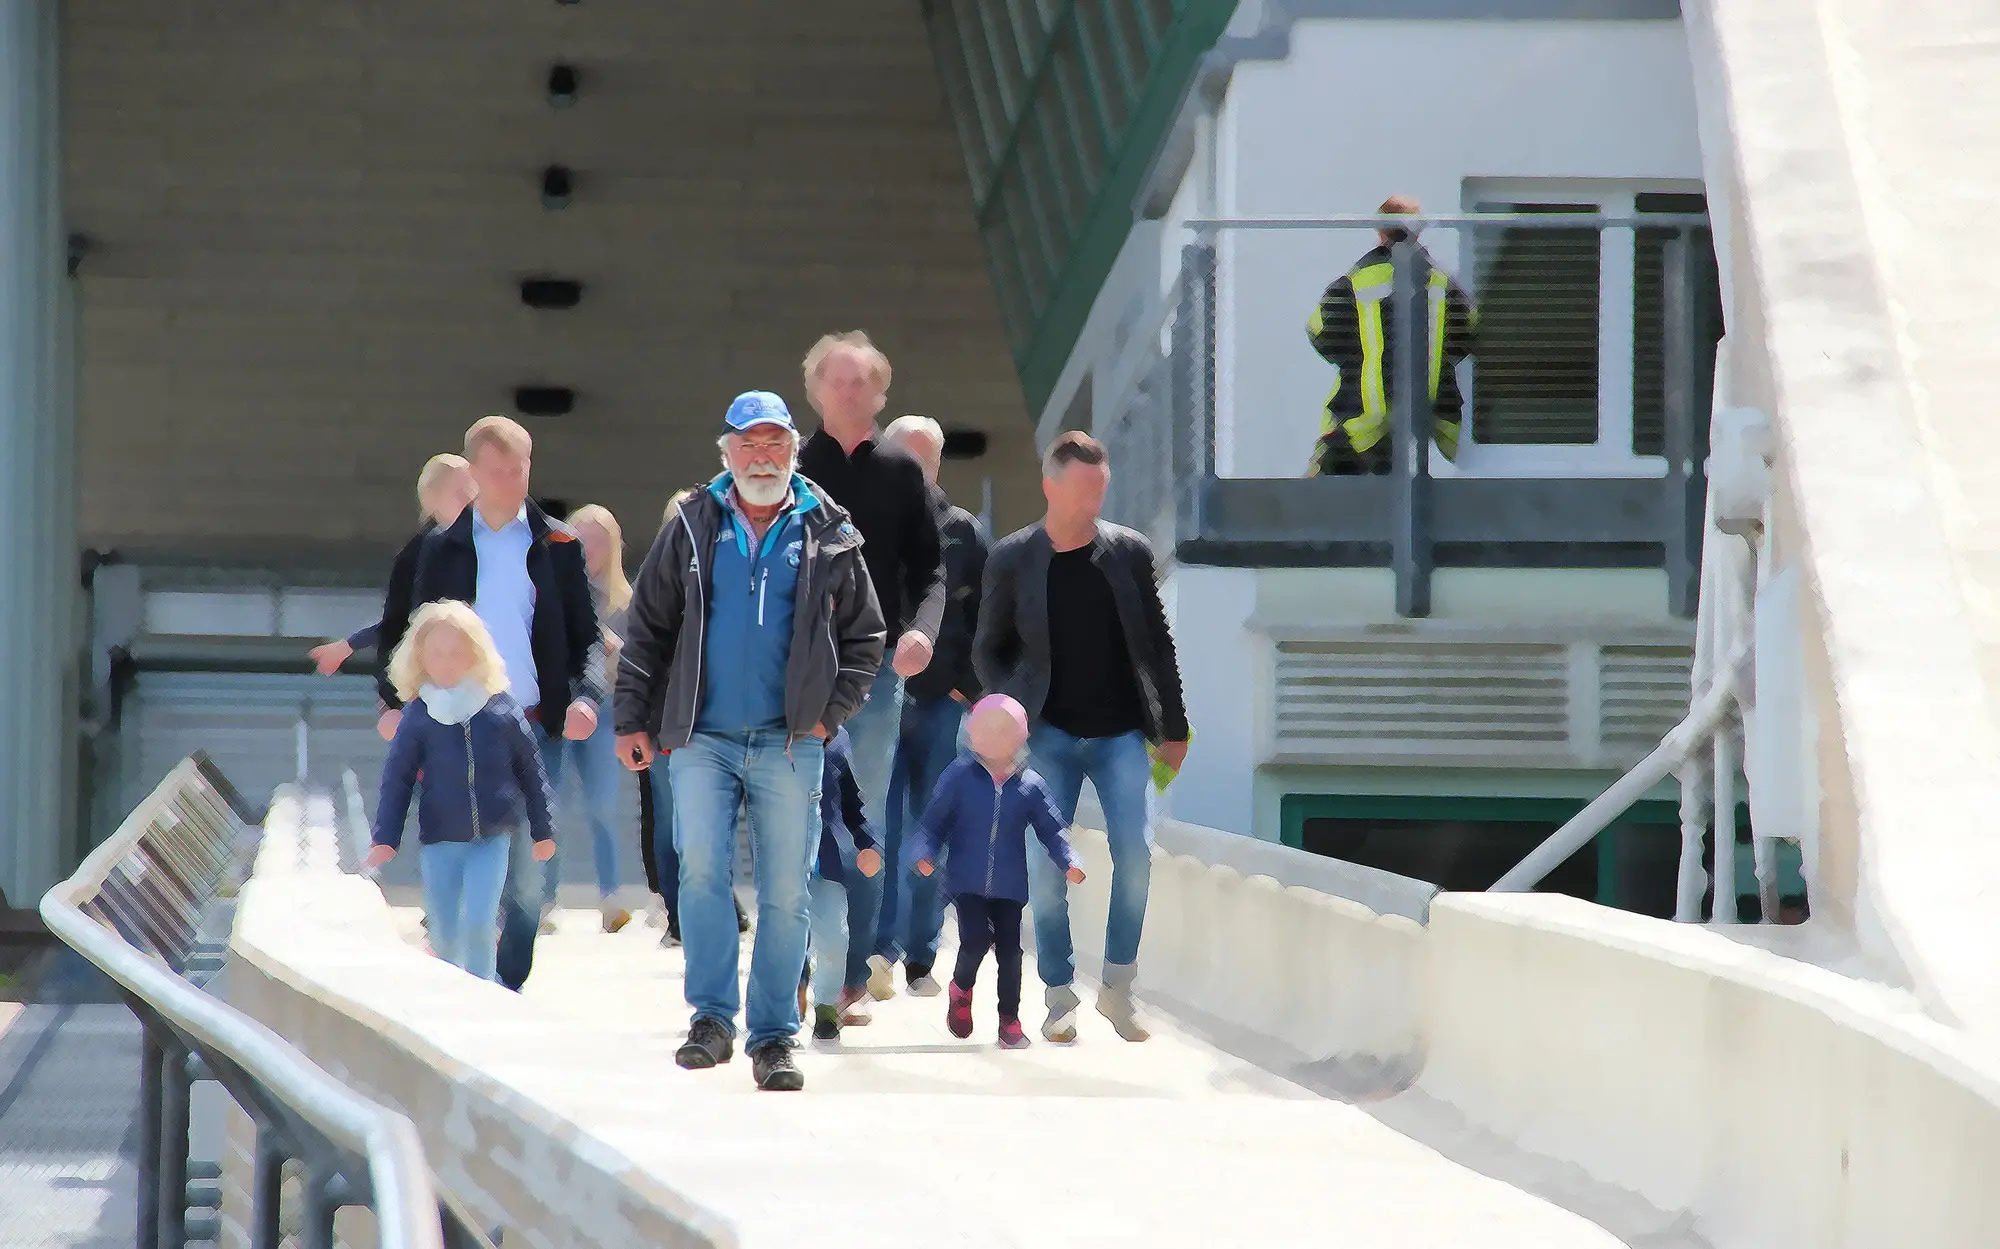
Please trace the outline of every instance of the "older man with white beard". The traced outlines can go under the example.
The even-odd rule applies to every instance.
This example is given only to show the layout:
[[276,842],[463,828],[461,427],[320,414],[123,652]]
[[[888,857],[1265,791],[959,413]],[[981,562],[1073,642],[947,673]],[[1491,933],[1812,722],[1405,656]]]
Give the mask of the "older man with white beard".
[[656,538],[635,583],[617,675],[615,709],[618,755],[635,769],[651,765],[656,751],[668,753],[680,854],[680,916],[692,1026],[675,1059],[683,1069],[706,1069],[730,1060],[741,998],[731,872],[739,807],[747,804],[757,875],[758,918],[748,986],[747,1047],[758,1088],[794,1091],[804,1082],[789,1053],[799,1024],[797,992],[809,942],[809,870],[818,850],[823,741],[862,706],[883,659],[885,626],[850,517],[797,472],[798,436],[787,407],[774,393],[750,391],[731,403],[721,441],[725,473],[680,497],[675,517]]

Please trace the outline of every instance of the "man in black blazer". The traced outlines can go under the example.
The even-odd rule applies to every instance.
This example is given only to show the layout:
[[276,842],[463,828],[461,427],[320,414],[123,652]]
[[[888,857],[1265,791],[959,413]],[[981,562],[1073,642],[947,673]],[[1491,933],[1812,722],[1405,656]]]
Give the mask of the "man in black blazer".
[[[1110,471],[1104,446],[1079,431],[1058,437],[1044,457],[1043,483],[1048,509],[1045,519],[1000,541],[988,558],[973,658],[981,687],[1017,699],[1031,716],[1030,759],[1058,798],[1065,820],[1073,820],[1083,779],[1090,779],[1103,807],[1113,869],[1104,954],[1104,979],[1096,1007],[1127,1041],[1144,1041],[1148,1035],[1131,997],[1150,881],[1152,752],[1171,773],[1182,765],[1190,736],[1173,639],[1160,597],[1154,553],[1143,535],[1100,519]],[[1038,969],[1048,991],[1044,1038],[1064,1043],[1076,1037],[1073,945],[1064,876],[1047,856],[1030,855],[1030,888]]]
[[[537,729],[543,763],[553,785],[561,776],[564,740],[586,740],[596,728],[597,709],[605,696],[602,640],[581,543],[570,527],[548,516],[528,497],[533,439],[523,427],[505,416],[489,416],[474,424],[466,434],[465,451],[479,497],[450,526],[432,531],[422,542],[408,612],[435,600],[469,602],[491,632],[508,669],[511,691]],[[544,865],[533,860],[531,842],[524,828],[516,837],[502,917],[497,969],[500,982],[517,991],[532,970],[533,948],[543,910],[555,900],[556,860]],[[387,662],[407,630],[408,615],[385,611],[378,651],[378,683],[392,718],[400,705],[385,679]]]

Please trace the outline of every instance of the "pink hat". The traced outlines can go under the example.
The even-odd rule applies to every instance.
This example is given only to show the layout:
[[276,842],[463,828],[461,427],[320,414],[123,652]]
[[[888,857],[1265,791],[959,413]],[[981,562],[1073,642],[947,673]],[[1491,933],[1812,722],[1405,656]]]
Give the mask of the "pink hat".
[[1028,720],[1023,707],[1018,701],[1005,694],[991,694],[982,698],[971,707],[970,716],[977,717],[988,711],[1003,711],[1020,731],[1025,734],[1028,729]]

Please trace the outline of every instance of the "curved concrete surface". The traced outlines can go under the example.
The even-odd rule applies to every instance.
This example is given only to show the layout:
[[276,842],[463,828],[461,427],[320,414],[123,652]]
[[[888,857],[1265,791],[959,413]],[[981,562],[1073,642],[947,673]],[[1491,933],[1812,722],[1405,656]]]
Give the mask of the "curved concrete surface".
[[[304,855],[288,829],[298,808],[279,802],[232,941],[229,998],[365,1091],[409,1108],[442,1181],[482,1219],[531,1244],[618,1245],[1615,1245],[1678,1249],[1987,1249],[2000,1216],[2000,1191],[1979,1178],[2000,1147],[2000,1068],[1962,1033],[1925,1016],[1908,993],[1791,960],[1701,927],[1655,921],[1549,895],[1438,895],[1426,924],[1182,854],[1157,853],[1140,987],[1174,1013],[1149,1044],[1125,1045],[1087,1013],[1080,1044],[1003,1054],[991,1046],[990,984],[979,996],[981,1034],[970,1043],[946,1035],[939,999],[896,998],[836,1047],[806,1049],[804,1096],[754,1094],[742,1059],[717,1072],[681,1073],[670,1059],[684,1027],[676,956],[643,927],[603,936],[588,911],[566,915],[522,997],[468,978],[419,952],[415,912],[392,910],[372,883],[333,871],[328,828],[308,827]],[[1090,881],[1072,893],[1079,932],[1102,926],[1107,852],[1101,833],[1077,830]]]
[[[650,928],[604,936],[591,913],[565,915],[556,936],[543,938],[525,995],[472,980],[420,952],[414,911],[392,912],[371,884],[332,873],[330,853],[299,855],[289,837],[274,835],[239,905],[229,996],[350,1079],[412,1108],[441,1177],[483,1217],[525,1230],[529,1243],[816,1246],[1295,1245],[1336,1242],[1414,1248],[1598,1249],[1624,1243],[1580,1216],[1447,1159],[1367,1114],[1162,1025],[1152,1042],[1128,1045],[1086,1011],[1079,1044],[1002,1053],[992,1043],[991,977],[977,996],[977,1039],[959,1042],[943,1029],[943,999],[896,998],[836,1047],[803,1049],[805,1096],[757,1095],[743,1058],[711,1073],[682,1073],[670,1057],[685,1028],[677,951],[662,950]],[[273,806],[274,834],[297,808]]]
[[2000,804],[2000,740],[1994,712],[2000,681],[2000,496],[1991,381],[2000,279],[1990,227],[2000,203],[2000,20],[1992,5],[1944,0],[1687,0],[1683,7],[1701,108],[1708,181],[1722,239],[1732,366],[1719,383],[1729,401],[1772,411],[1779,437],[1773,533],[1779,562],[1802,565],[1811,600],[1801,639],[1821,723],[1822,847],[1814,910],[1844,920],[1875,953],[1897,960],[1931,1013],[1990,1037],[2000,1036],[2000,921],[1990,901],[2000,878],[2000,842],[1987,827]]

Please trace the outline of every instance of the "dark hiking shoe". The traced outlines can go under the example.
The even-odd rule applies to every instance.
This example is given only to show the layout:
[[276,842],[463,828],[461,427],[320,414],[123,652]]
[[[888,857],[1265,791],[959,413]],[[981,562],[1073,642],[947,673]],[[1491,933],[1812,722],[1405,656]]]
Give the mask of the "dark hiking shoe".
[[693,1070],[708,1069],[729,1061],[733,1055],[733,1041],[729,1028],[716,1019],[704,1017],[695,1020],[685,1041],[676,1052],[675,1061],[682,1069]]
[[758,1088],[765,1091],[798,1091],[804,1088],[804,1077],[793,1061],[791,1043],[785,1040],[773,1040],[761,1043],[750,1050],[753,1078]]
[[827,1004],[816,1008],[813,1014],[813,1039],[823,1041],[839,1040],[842,1028],[838,1008]]

